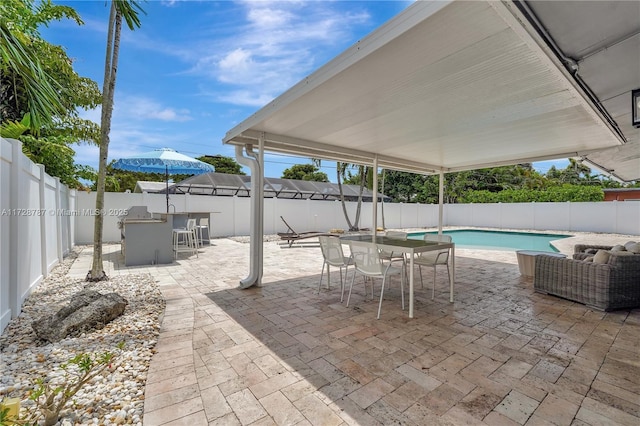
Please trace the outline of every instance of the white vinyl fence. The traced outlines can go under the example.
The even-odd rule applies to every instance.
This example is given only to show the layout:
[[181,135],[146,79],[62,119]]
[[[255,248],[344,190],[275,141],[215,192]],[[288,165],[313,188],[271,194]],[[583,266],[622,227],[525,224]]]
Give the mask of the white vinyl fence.
[[[559,203],[453,204],[444,206],[444,226],[468,226],[504,229],[576,231],[640,235],[640,201],[615,201],[613,202]],[[286,227],[280,219],[281,215],[298,232],[314,230],[348,229],[339,201],[294,200],[269,198],[265,200],[264,234],[273,234],[286,231]],[[211,235],[216,237],[249,235],[250,199],[242,197],[208,196],[182,194],[170,196],[171,212],[211,212]],[[165,196],[161,194],[137,193],[106,193],[105,198],[106,213],[103,238],[103,242],[120,242],[120,232],[117,226],[118,214],[132,206],[139,205],[147,206],[150,212],[161,213],[166,211]],[[384,208],[385,228],[419,228],[436,227],[438,223],[438,205],[387,203],[382,206],[379,202],[378,225],[382,226],[382,212]],[[89,212],[95,207],[95,193],[78,192],[77,197],[77,206],[79,214],[76,218],[76,244],[92,243],[93,238],[93,216],[81,212]],[[362,203],[360,227],[372,228],[371,203]],[[352,221],[358,204],[350,201],[346,207]]]
[[75,226],[73,218],[66,213],[75,210],[75,191],[62,184],[58,178],[53,178],[44,172],[44,166],[34,164],[22,152],[22,143],[16,140],[0,138],[0,331],[4,329],[10,320],[20,313],[22,304],[26,298],[55,265],[59,263],[74,245],[75,235]]

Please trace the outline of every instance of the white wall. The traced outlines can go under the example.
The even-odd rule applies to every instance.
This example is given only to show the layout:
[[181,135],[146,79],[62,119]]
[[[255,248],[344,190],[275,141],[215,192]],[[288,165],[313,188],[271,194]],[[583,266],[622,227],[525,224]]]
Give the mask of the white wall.
[[[509,203],[481,204],[453,204],[444,206],[444,226],[466,226],[511,229],[572,231],[583,231],[640,235],[640,202],[630,201],[579,203]],[[264,232],[269,235],[288,230],[281,220],[280,215],[297,231],[344,229],[348,227],[339,201],[298,200],[267,198],[265,204]],[[203,196],[195,195],[171,195],[171,204],[176,206],[176,211],[211,212],[211,235],[217,237],[249,234],[250,208],[250,199],[245,197]],[[438,223],[438,205],[384,203],[385,228],[419,228],[436,227]],[[147,205],[150,211],[159,213],[166,212],[165,196],[157,194],[138,194],[106,193],[105,204],[111,210],[117,211],[136,205]],[[76,244],[92,243],[93,238],[93,216],[81,215],[76,217]],[[105,218],[103,242],[116,242],[120,241],[120,232],[117,227],[117,217],[113,215]],[[95,193],[77,193],[77,208],[80,212],[95,208]],[[362,203],[360,226],[364,228],[372,228],[371,203]],[[346,205],[351,219],[355,217],[357,203],[351,202]],[[382,204],[378,203],[378,224],[382,224]]]
[[634,201],[612,201],[614,202],[548,203],[459,204],[445,205],[445,225],[452,226],[465,226],[492,227],[506,229],[519,229],[544,230],[595,232],[640,235],[640,202]]
[[44,172],[44,166],[32,163],[22,152],[22,145],[18,140],[0,138],[0,313],[0,331],[5,328],[9,321],[20,313],[23,301],[73,246],[74,237],[73,233],[74,223],[72,216],[65,215],[62,211],[75,205],[75,191],[61,184],[58,178],[53,178]]

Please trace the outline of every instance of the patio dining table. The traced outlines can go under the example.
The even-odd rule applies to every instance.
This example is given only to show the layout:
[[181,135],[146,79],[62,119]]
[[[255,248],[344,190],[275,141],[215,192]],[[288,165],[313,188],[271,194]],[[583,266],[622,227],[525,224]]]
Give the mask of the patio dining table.
[[363,234],[341,236],[341,240],[343,244],[348,244],[349,241],[367,241],[374,242],[380,249],[407,254],[409,258],[409,318],[414,318],[414,254],[445,249],[450,250],[451,267],[450,282],[450,302],[453,303],[454,299],[455,265],[455,244],[447,242],[427,241],[420,239],[405,239],[407,240],[396,239],[381,235]]

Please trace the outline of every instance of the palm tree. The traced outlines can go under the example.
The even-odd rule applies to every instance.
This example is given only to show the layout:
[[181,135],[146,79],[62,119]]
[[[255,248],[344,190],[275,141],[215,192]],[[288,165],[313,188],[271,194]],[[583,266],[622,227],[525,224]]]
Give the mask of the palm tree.
[[57,91],[59,85],[42,67],[39,60],[29,47],[28,40],[26,36],[21,37],[10,30],[5,19],[0,16],[0,57],[5,72],[10,73],[14,79],[18,79],[22,81],[26,95],[29,113],[29,126],[32,133],[37,133],[43,123],[51,122],[52,117],[65,111]]
[[[363,192],[367,177],[372,169],[369,167],[341,162],[336,162],[337,180],[339,191],[341,204],[344,216],[350,231],[357,231],[359,228],[359,223],[362,201]],[[346,177],[348,168],[349,169],[353,167],[357,167],[360,178],[360,188],[355,219],[353,223],[351,221],[347,212],[343,189],[342,182]],[[321,159],[312,159],[313,164],[319,167],[321,163]]]
[[145,13],[136,0],[112,0],[109,17],[103,89],[102,98],[101,125],[101,131],[99,157],[99,166],[96,193],[96,213],[94,227],[94,242],[92,267],[87,276],[87,280],[96,281],[107,279],[103,269],[102,247],[104,199],[109,139],[113,106],[120,42],[122,22],[124,18],[130,30],[141,27],[138,12]]

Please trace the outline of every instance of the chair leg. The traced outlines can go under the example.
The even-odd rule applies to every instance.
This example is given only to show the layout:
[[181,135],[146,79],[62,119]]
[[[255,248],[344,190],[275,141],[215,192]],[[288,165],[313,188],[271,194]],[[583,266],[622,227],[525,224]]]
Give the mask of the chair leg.
[[[352,289],[352,287],[356,277],[356,274],[355,271],[351,282],[349,291],[347,300],[346,307],[348,307],[349,306]],[[366,282],[365,284],[365,293],[366,291]]]
[[194,227],[190,235],[193,245],[193,252],[195,253],[196,257],[200,257],[198,255],[198,245],[197,234],[195,229]]
[[404,284],[406,273],[407,272],[403,269],[401,273],[401,284],[400,282],[401,292],[402,310],[406,309],[405,308],[404,288]]
[[435,292],[436,274],[436,269],[437,269],[435,265],[433,267],[433,277],[432,294],[432,300],[433,300],[435,296]]
[[386,276],[382,278],[382,284],[380,296],[379,307],[377,317],[378,320],[380,318],[382,303],[383,299]]
[[344,294],[345,286],[344,281],[345,283],[348,277],[348,266],[349,265],[345,266],[344,280],[343,282],[342,273],[342,267],[340,268],[341,274],[341,297],[340,302],[342,303],[344,298]]
[[447,271],[448,281],[449,283],[451,279],[450,274],[449,265],[450,264],[446,263]]
[[422,274],[421,267],[421,265],[418,265],[420,276],[421,284],[421,288],[425,287],[424,286]]
[[325,266],[328,263],[324,262],[323,263],[321,274],[320,281],[319,281],[317,293],[319,294],[320,293],[321,285],[323,277]]
[[[341,296],[341,300],[340,300],[342,303],[344,291],[343,270],[342,272],[343,268],[342,266],[339,267],[340,277]],[[345,274],[345,278],[346,280],[346,276]]]

